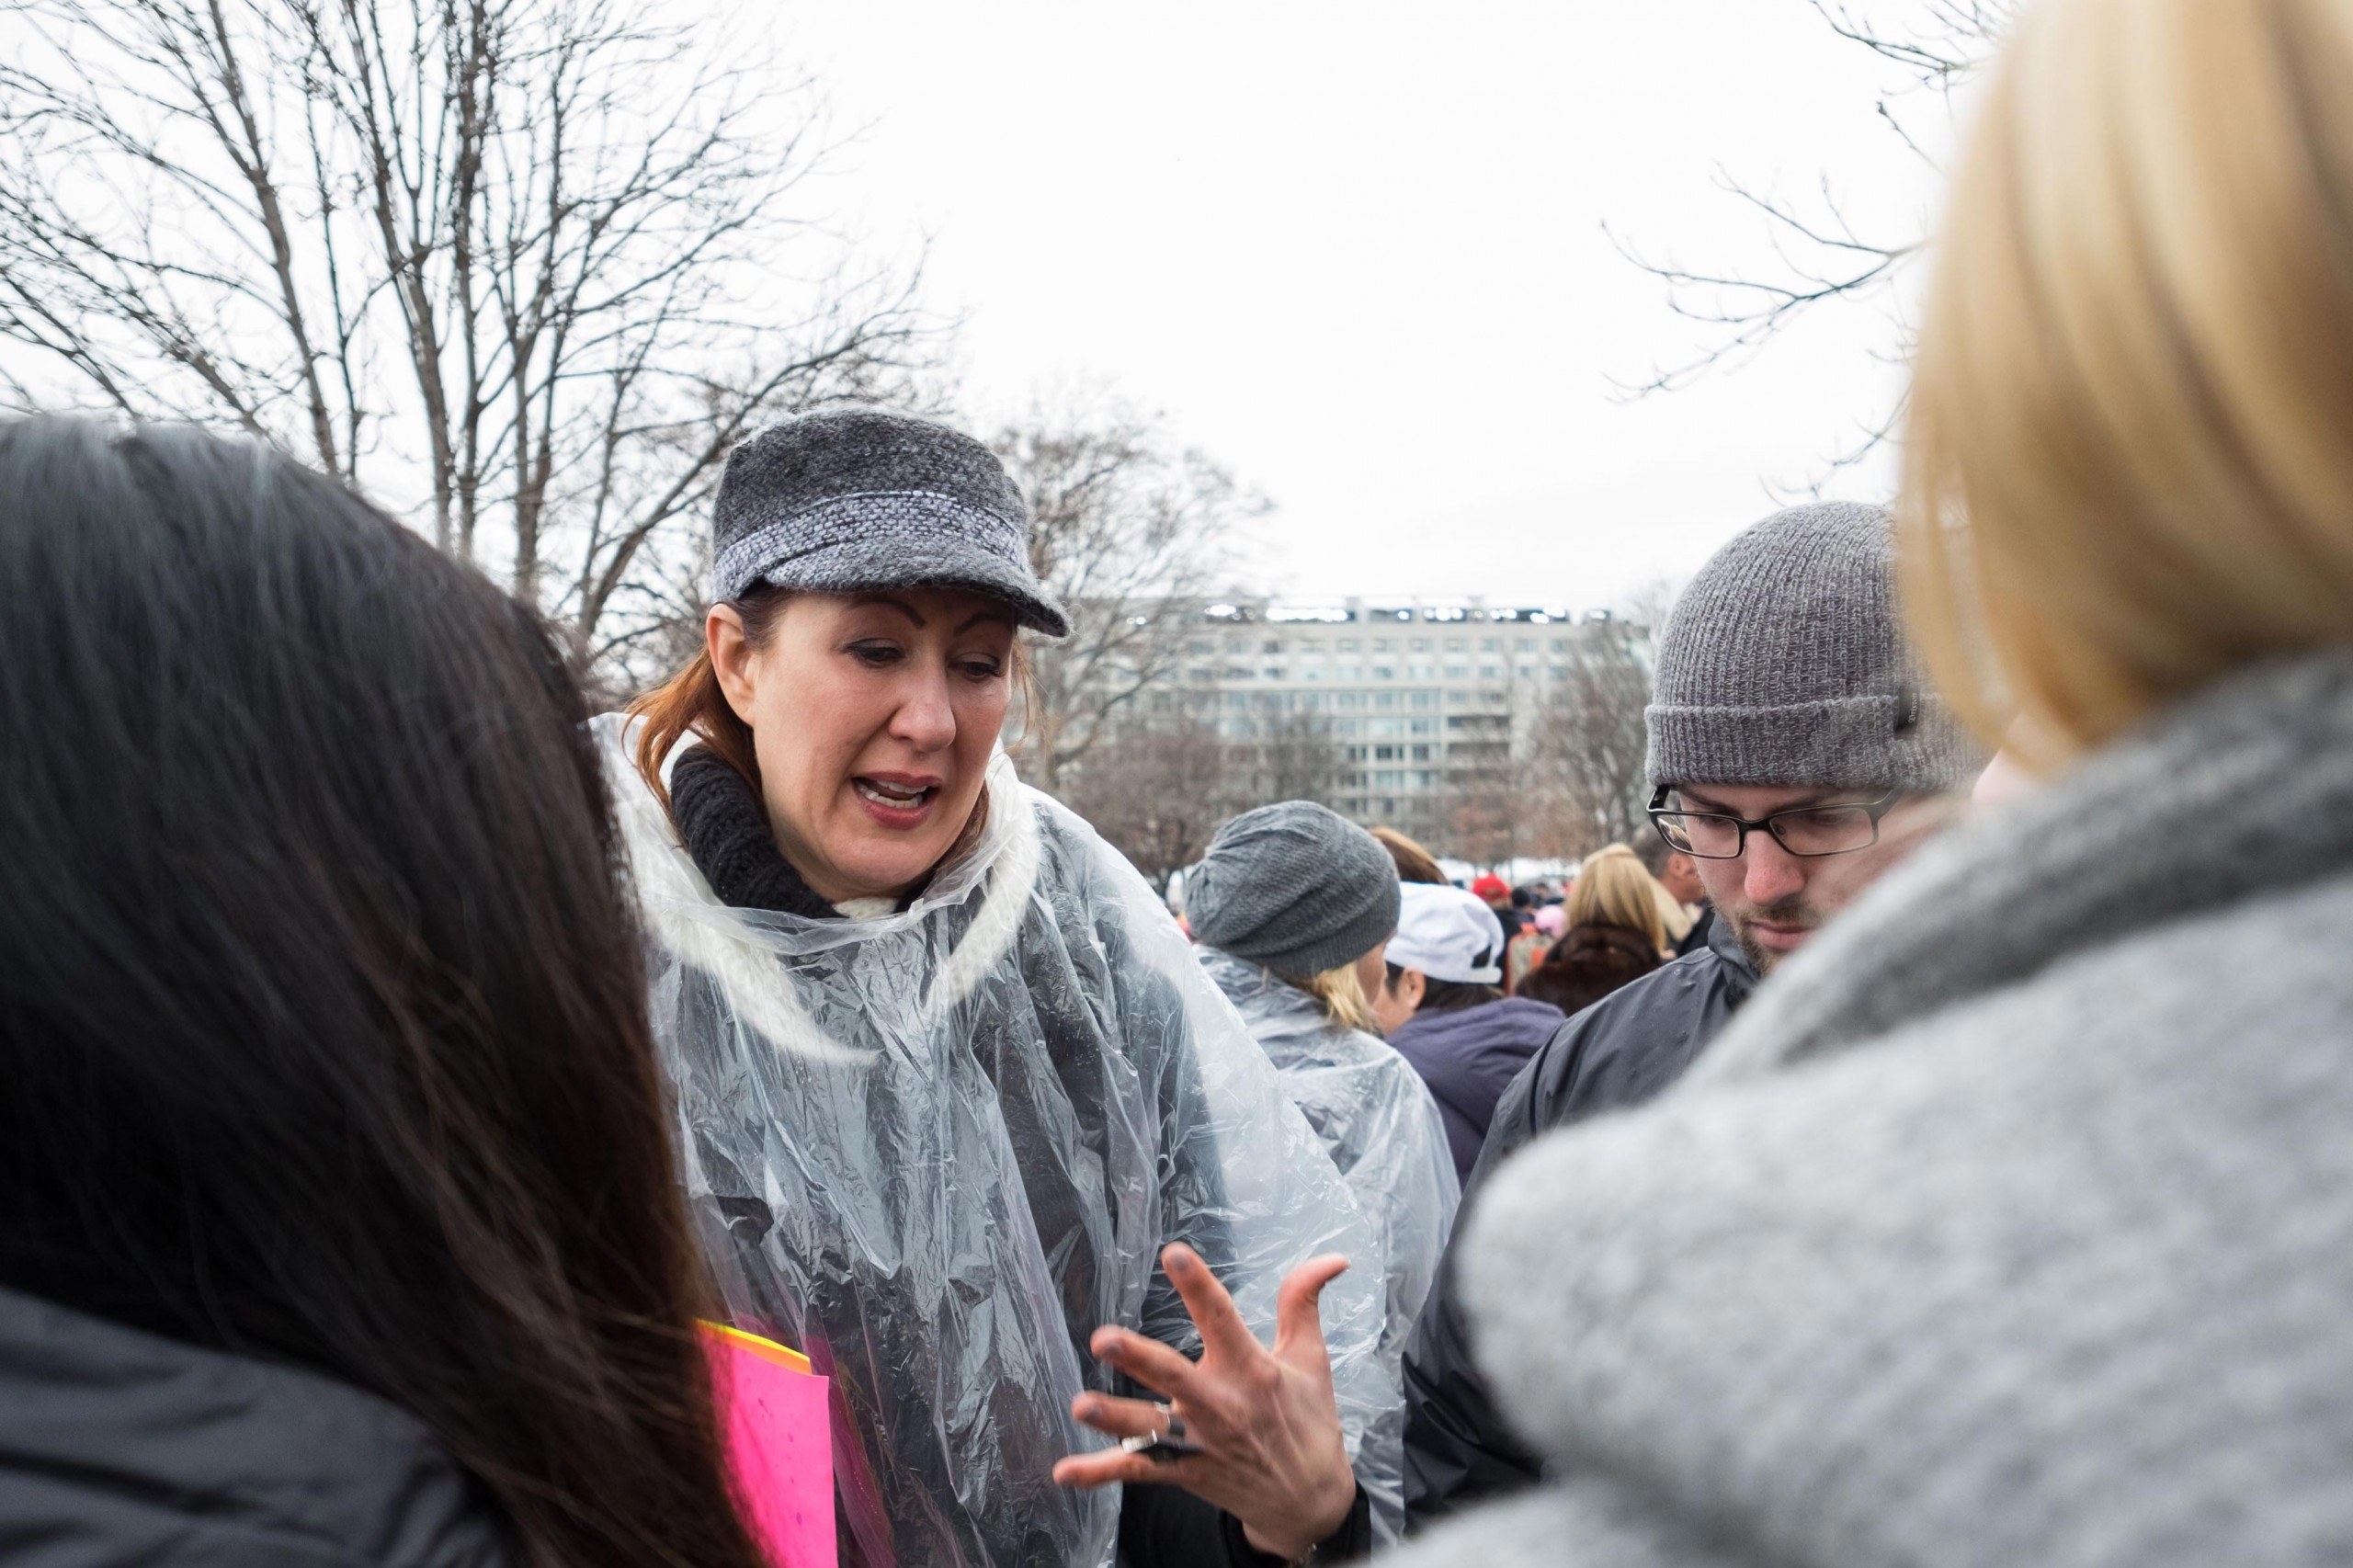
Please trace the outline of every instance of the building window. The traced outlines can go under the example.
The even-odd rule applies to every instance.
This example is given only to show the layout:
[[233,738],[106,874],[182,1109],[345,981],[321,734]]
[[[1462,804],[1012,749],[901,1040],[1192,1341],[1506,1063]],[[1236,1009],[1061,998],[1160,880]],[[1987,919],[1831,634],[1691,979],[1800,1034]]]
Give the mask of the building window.
[[1480,641],[1480,653],[1495,653],[1500,651],[1501,645],[1499,640],[1493,638],[1484,638]]
[[1261,643],[1261,653],[1268,654],[1276,654],[1283,652],[1283,644],[1279,639],[1267,639]]
[[1516,647],[1518,651],[1525,653],[1533,651],[1536,646],[1536,639],[1524,636],[1516,640]]
[[1463,663],[1449,663],[1444,669],[1445,677],[1451,680],[1459,680],[1468,678],[1468,666]]
[[1409,644],[1409,651],[1416,653],[1427,653],[1430,648],[1430,641],[1426,638],[1417,638],[1412,640]]
[[1555,637],[1550,640],[1550,653],[1560,654],[1567,653],[1569,645],[1567,639]]
[[1416,708],[1428,708],[1434,705],[1437,693],[1427,689],[1412,692],[1412,705]]
[[1353,653],[1358,650],[1358,641],[1353,638],[1343,638],[1336,641],[1334,646],[1338,652]]
[[1495,663],[1483,663],[1479,667],[1480,678],[1483,680],[1495,680],[1502,678],[1502,665]]
[[1231,680],[1245,680],[1255,678],[1255,672],[1251,667],[1243,665],[1230,665],[1225,668],[1224,678]]
[[1396,677],[1393,666],[1387,665],[1377,665],[1372,667],[1372,677],[1377,680],[1389,680]]
[[1424,744],[1412,746],[1412,759],[1418,762],[1426,762],[1432,759],[1433,747],[1429,744]]
[[1465,652],[1466,643],[1464,639],[1458,637],[1445,639],[1444,651],[1450,653]]
[[1393,647],[1392,640],[1384,638],[1371,640],[1371,652],[1384,653],[1392,652]]
[[1217,652],[1214,640],[1198,639],[1188,642],[1186,652],[1196,656],[1212,655]]
[[1341,680],[1353,680],[1361,678],[1361,666],[1355,665],[1341,665],[1335,668],[1335,678]]
[[1229,653],[1245,653],[1250,651],[1250,643],[1245,638],[1233,637],[1227,640],[1226,650]]
[[1373,694],[1372,706],[1378,709],[1388,709],[1394,707],[1397,695],[1394,691],[1383,690]]
[[1280,680],[1285,678],[1286,675],[1285,667],[1280,665],[1267,665],[1261,671],[1263,677],[1271,680]]

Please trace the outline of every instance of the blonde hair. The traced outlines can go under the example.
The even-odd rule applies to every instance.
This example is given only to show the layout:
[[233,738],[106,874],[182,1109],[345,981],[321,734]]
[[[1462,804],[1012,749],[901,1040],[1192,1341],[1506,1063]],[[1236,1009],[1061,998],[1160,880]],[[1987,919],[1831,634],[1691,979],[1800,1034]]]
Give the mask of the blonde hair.
[[1584,925],[1617,926],[1643,936],[1654,949],[1665,949],[1666,943],[1659,884],[1627,845],[1614,842],[1585,858],[1567,901],[1566,917],[1570,927]]
[[1372,1006],[1364,991],[1354,962],[1323,971],[1294,983],[1321,1001],[1327,1021],[1339,1028],[1374,1033],[1378,1031]]
[[1923,324],[1909,411],[1898,555],[1914,630],[1941,687],[1981,735],[2047,765],[2101,744],[2148,713],[2256,659],[2353,642],[2353,7],[2339,0],[2044,0],[2019,24],[1958,172]]

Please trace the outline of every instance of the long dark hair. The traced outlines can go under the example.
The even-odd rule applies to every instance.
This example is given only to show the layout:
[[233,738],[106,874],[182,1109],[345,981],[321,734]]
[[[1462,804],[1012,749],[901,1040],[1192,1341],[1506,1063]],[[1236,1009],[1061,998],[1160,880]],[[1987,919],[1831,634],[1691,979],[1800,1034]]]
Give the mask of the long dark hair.
[[338,487],[261,449],[185,431],[28,420],[0,425],[0,1283],[195,1343],[309,1365],[408,1408],[501,1501],[535,1562],[754,1566],[760,1561],[731,1507],[694,1322],[705,1289],[677,1188],[643,1001],[640,948],[617,882],[614,836],[580,698],[536,617]]

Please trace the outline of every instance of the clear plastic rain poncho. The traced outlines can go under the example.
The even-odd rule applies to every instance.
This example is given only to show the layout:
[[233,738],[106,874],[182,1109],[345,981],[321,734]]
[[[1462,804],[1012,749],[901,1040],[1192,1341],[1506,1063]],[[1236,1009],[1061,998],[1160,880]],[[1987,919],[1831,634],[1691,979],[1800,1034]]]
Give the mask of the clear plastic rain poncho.
[[[819,920],[722,905],[679,844],[666,812],[635,773],[620,718],[597,725],[650,945],[651,1013],[674,1091],[688,1195],[733,1317],[797,1346],[835,1382],[836,1490],[851,1544],[871,1563],[1108,1565],[1114,1556],[1118,1495],[1059,1489],[1049,1473],[1060,1456],[1106,1445],[1067,1414],[1082,1387],[1128,1392],[1085,1349],[1094,1328],[1115,1322],[1194,1354],[1199,1339],[1157,1261],[1164,1243],[1184,1240],[1204,1256],[1262,1338],[1271,1338],[1279,1283],[1299,1263],[1324,1251],[1375,1259],[1371,1231],[1260,1050],[1142,878],[1070,812],[1018,782],[1004,756],[993,762],[982,840],[902,913],[874,920]],[[1381,1361],[1385,1286],[1378,1267],[1352,1267],[1324,1292],[1322,1315],[1350,1453],[1396,1421],[1397,1388]],[[1403,1515],[1397,1465],[1365,1459],[1358,1471],[1386,1535]]]
[[[1407,1336],[1433,1284],[1460,1200],[1460,1187],[1442,1118],[1426,1085],[1410,1063],[1379,1038],[1330,1023],[1321,1000],[1256,964],[1207,946],[1198,949],[1200,965],[1237,1009],[1280,1076],[1285,1092],[1308,1119],[1374,1231],[1384,1264],[1385,1317],[1379,1354],[1387,1377],[1398,1383]],[[1403,1404],[1392,1418],[1368,1433],[1362,1462],[1402,1465]]]

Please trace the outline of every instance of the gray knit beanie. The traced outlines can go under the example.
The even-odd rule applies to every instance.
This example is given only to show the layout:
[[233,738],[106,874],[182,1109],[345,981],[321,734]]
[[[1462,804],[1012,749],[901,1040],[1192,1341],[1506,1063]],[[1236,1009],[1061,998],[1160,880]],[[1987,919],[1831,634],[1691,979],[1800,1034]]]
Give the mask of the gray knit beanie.
[[966,588],[1004,601],[1025,626],[1058,638],[1069,632],[1065,612],[1033,573],[1028,553],[1029,509],[995,456],[976,439],[937,423],[882,410],[857,409],[798,416],[760,431],[730,452],[714,507],[713,597],[731,600],[758,583],[835,594],[919,586]]
[[1742,532],[1708,562],[1676,603],[1657,644],[1654,701],[1646,710],[1649,779],[1654,785],[1717,784],[1946,790],[1962,785],[1981,767],[1984,756],[1926,683],[1903,642],[1893,569],[1893,537],[1886,510],[1864,504],[1824,503],[1783,510]]
[[1302,980],[1353,961],[1392,936],[1398,925],[1401,895],[1395,863],[1372,835],[1323,805],[1290,801],[1255,810],[1233,819],[1217,835],[1201,862],[1186,872],[1186,911],[1196,940],[1261,965],[1287,980]]

